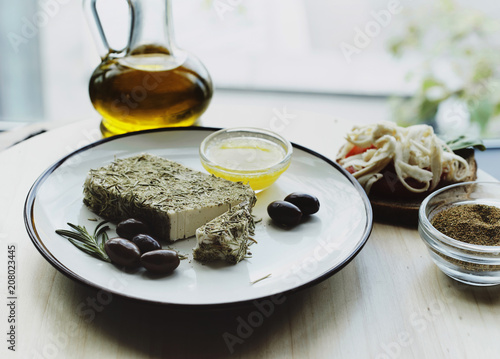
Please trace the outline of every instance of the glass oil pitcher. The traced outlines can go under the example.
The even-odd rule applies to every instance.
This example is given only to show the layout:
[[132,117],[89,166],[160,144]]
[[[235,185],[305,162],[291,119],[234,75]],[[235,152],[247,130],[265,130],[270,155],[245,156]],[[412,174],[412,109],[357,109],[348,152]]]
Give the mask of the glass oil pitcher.
[[116,50],[110,47],[101,24],[96,7],[97,0],[84,0],[84,8],[100,54],[102,61],[92,74],[89,85],[89,93],[92,104],[102,117],[102,121],[100,127],[104,137],[134,131],[154,128],[193,125],[208,106],[213,93],[212,81],[205,67],[196,57],[176,47],[173,36],[171,8],[170,0],[126,0],[129,6],[131,20],[129,40],[124,49]]

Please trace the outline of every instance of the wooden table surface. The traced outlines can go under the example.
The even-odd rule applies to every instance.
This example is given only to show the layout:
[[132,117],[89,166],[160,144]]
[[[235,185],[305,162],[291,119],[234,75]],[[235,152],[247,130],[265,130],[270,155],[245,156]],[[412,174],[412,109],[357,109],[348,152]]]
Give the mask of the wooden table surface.
[[[91,119],[51,130],[0,153],[0,291],[3,302],[0,306],[1,334],[0,358],[328,358],[497,358],[500,354],[500,287],[478,288],[458,283],[442,274],[432,262],[416,230],[376,223],[365,247],[343,270],[315,286],[280,299],[274,303],[262,301],[245,307],[213,311],[189,310],[145,304],[103,294],[77,283],[58,272],[37,251],[27,235],[23,220],[24,202],[30,187],[42,171],[64,155],[99,138],[98,119]],[[200,124],[221,127],[249,125],[269,128],[281,133],[292,141],[314,149],[327,156],[334,157],[344,131],[352,125],[325,115],[310,113],[286,113],[286,109],[234,108],[226,106],[210,109]],[[13,243],[16,247],[16,306],[12,312],[9,306],[7,276],[8,247]],[[15,352],[9,349],[10,320],[15,320]]]

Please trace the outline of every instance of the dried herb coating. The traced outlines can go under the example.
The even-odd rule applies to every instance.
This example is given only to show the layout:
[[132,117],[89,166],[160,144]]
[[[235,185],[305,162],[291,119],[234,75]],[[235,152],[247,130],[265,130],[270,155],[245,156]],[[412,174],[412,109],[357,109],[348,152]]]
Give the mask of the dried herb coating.
[[170,241],[192,236],[197,228],[223,213],[231,206],[247,201],[251,209],[256,201],[255,194],[250,187],[239,182],[232,182],[188,168],[176,162],[148,154],[116,160],[109,165],[90,171],[84,184],[84,204],[95,213],[111,221],[118,222],[126,218],[137,218],[149,224],[158,238]]
[[198,243],[193,252],[194,259],[203,262],[209,262],[219,260],[223,260],[231,264],[235,264],[247,257],[249,246],[255,242],[250,236],[254,234],[255,227],[255,223],[248,207],[243,204],[239,206],[233,207],[225,213],[211,221],[204,226],[199,228],[196,232]]

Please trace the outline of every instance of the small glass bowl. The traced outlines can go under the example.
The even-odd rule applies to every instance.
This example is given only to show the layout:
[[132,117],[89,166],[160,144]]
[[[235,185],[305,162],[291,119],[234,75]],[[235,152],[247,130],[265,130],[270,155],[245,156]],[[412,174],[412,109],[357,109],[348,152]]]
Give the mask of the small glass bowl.
[[[290,165],[293,148],[290,142],[283,137],[271,131],[257,128],[242,127],[223,129],[215,132],[206,137],[202,142],[199,150],[201,163],[208,172],[220,177],[233,181],[239,181],[249,184],[254,191],[258,192],[264,190],[276,181],[279,177]],[[221,154],[221,149],[227,152],[231,157],[223,158],[225,154]],[[269,158],[273,153],[275,158]],[[260,161],[266,162],[262,166]]]
[[500,246],[476,245],[457,240],[445,235],[432,226],[431,221],[437,213],[452,206],[467,204],[481,204],[500,207],[500,183],[494,182],[466,182],[445,187],[429,195],[422,203],[419,210],[419,224],[418,228],[420,236],[428,247],[432,259],[439,268],[448,276],[458,281],[475,286],[488,286],[500,284]]

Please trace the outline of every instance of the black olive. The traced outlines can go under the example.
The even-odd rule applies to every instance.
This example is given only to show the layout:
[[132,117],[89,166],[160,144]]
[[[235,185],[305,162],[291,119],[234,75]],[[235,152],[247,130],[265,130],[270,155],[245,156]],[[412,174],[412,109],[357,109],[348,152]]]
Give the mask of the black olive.
[[318,198],[312,195],[304,193],[299,192],[295,192],[288,195],[284,200],[293,204],[297,206],[301,211],[304,215],[308,215],[313,214],[319,211],[320,205]]
[[150,234],[149,228],[146,224],[139,220],[132,218],[130,218],[118,223],[116,230],[118,236],[124,238],[131,240],[138,234]]
[[117,237],[108,240],[105,244],[105,251],[109,257],[112,262],[117,265],[127,267],[136,267],[139,263],[141,254],[139,249],[137,245],[130,241],[126,239]]
[[135,236],[134,236],[132,240],[132,242],[136,244],[139,248],[141,252],[141,254],[155,250],[161,249],[161,246],[158,241],[149,235],[147,234],[139,234]]
[[292,226],[297,225],[300,221],[302,217],[302,213],[300,209],[295,205],[289,202],[283,201],[274,201],[268,205],[267,210],[269,215],[273,221],[281,225],[288,226]]
[[140,257],[141,264],[149,271],[153,273],[165,274],[171,272],[179,266],[180,260],[177,252],[173,250],[162,249],[148,252],[144,254]]

